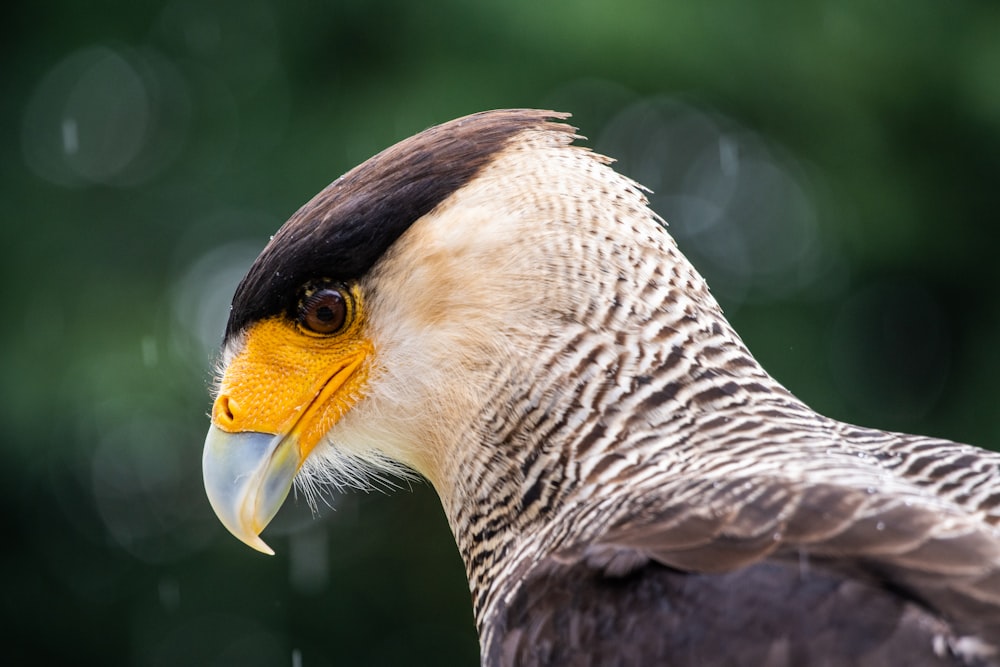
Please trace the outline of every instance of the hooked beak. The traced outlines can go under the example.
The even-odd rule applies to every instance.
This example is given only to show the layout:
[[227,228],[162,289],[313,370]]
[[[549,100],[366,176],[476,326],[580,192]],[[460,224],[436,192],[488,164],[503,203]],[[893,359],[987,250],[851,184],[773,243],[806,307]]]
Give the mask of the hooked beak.
[[259,536],[276,514],[290,491],[295,475],[302,463],[296,438],[292,435],[251,432],[226,432],[212,424],[206,438],[203,456],[203,474],[205,487],[211,506],[222,523],[233,535],[254,549],[272,556],[274,552]]

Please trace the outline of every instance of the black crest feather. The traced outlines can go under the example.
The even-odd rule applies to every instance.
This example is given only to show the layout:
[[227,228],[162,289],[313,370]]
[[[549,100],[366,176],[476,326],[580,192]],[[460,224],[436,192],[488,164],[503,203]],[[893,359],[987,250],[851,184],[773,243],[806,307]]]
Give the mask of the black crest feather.
[[346,282],[362,277],[411,224],[429,212],[472,179],[513,136],[525,130],[547,126],[573,132],[571,127],[550,122],[569,115],[533,110],[498,110],[471,115],[431,128],[389,147],[330,184],[300,209],[279,230],[253,264],[235,292],[225,336],[226,341],[253,322],[294,309],[301,285],[320,277]]

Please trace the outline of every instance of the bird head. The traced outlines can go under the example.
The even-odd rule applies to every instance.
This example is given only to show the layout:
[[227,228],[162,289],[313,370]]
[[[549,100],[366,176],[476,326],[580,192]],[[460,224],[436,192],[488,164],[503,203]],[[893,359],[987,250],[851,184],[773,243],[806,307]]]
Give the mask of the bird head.
[[696,272],[678,254],[660,219],[648,209],[642,188],[610,169],[607,159],[573,144],[574,131],[551,112],[508,110],[474,115],[431,128],[386,150],[338,179],[299,210],[273,237],[236,290],[226,331],[203,466],[207,494],[222,523],[237,537],[258,550],[272,553],[259,535],[278,510],[296,480],[364,484],[364,475],[412,469],[432,482],[453,522],[469,495],[497,494],[505,484],[523,488],[535,479],[520,443],[530,433],[572,432],[594,414],[584,394],[598,385],[608,401],[641,379],[640,354],[630,361],[619,358],[620,344],[676,330],[656,324],[653,311],[671,308],[679,319],[700,308],[713,316],[687,319],[711,327],[718,310]]

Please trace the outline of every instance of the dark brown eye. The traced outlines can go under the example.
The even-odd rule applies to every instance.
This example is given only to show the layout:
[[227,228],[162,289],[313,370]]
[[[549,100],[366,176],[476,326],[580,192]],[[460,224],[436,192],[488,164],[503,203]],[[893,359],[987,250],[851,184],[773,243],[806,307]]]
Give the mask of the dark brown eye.
[[343,294],[338,290],[329,288],[323,288],[309,294],[300,305],[299,314],[299,321],[307,330],[319,334],[333,334],[340,330],[346,322],[348,311],[347,303]]

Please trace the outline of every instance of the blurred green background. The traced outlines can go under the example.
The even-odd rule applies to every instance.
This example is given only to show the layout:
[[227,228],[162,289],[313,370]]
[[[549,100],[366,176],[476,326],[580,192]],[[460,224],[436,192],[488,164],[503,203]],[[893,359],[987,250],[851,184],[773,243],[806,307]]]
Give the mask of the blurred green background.
[[320,188],[379,149],[437,122],[491,107],[532,106],[570,111],[591,147],[619,159],[618,168],[654,189],[653,202],[767,369],[818,410],[848,421],[999,447],[1000,279],[996,248],[1000,167],[1000,6],[995,3],[829,2],[503,1],[161,2],[95,2],[5,3],[0,12],[3,243],[0,497],[6,516],[2,554],[4,661],[8,664],[192,665],[477,664],[477,647],[463,570],[432,489],[419,483],[394,494],[337,494],[315,519],[301,499],[286,507],[266,536],[279,555],[258,555],[225,533],[203,497],[200,468],[212,366],[235,283],[278,225]]

